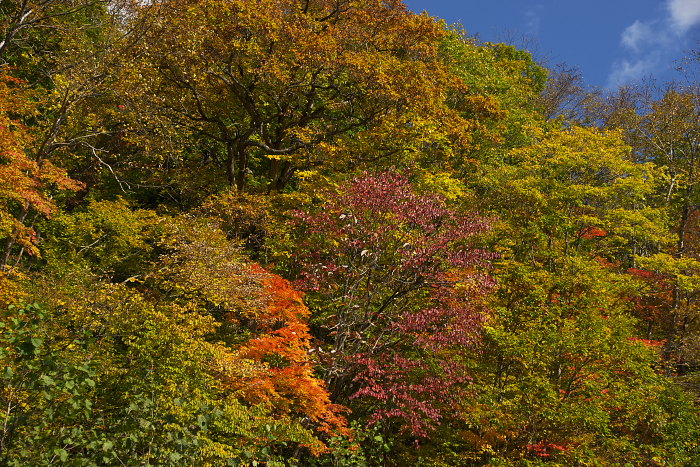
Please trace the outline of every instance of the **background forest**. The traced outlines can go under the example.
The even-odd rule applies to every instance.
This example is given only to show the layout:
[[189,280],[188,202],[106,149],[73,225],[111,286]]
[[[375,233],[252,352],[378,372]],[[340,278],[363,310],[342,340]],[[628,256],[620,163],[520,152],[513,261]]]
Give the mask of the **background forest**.
[[483,43],[434,18],[409,12],[400,0],[2,0],[0,16],[0,465],[302,465],[306,466],[417,465],[700,465],[700,172],[700,90],[695,83],[627,87],[608,94],[588,89],[574,73],[541,67],[528,52],[505,44]]

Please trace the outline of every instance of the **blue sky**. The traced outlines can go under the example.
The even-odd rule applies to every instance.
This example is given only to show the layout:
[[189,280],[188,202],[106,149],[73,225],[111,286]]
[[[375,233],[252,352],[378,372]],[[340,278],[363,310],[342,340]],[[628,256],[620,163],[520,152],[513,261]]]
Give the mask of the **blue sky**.
[[409,8],[416,12],[427,11],[430,15],[445,19],[450,23],[460,22],[469,33],[487,41],[519,42],[552,65],[563,63],[578,67],[589,85],[610,88],[650,76],[662,81],[681,79],[681,75],[674,70],[691,49],[700,50],[700,0],[514,0],[404,0]]

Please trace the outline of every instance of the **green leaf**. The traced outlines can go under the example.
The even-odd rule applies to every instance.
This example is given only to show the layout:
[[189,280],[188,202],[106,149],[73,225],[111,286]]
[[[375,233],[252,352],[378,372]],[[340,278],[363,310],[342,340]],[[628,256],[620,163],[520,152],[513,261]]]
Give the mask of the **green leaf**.
[[41,381],[45,386],[52,386],[56,384],[54,379],[47,375],[43,375],[39,377]]
[[63,462],[67,461],[69,456],[68,452],[67,451],[63,449],[57,448],[58,449],[54,449],[54,454],[60,458],[61,462]]
[[41,339],[29,339],[31,340],[26,340],[18,345],[19,350],[22,355],[29,356],[35,355],[37,353],[38,347],[41,343]]

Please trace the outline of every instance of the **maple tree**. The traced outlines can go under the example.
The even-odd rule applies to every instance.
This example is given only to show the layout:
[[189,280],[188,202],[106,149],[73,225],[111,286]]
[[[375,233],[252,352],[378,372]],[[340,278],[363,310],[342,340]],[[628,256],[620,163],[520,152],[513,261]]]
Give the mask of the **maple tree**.
[[5,245],[0,253],[0,270],[4,271],[18,262],[25,253],[35,256],[39,254],[37,234],[34,228],[38,216],[48,216],[55,212],[57,207],[51,196],[51,190],[79,190],[81,184],[69,178],[65,171],[43,158],[35,158],[26,150],[32,143],[32,139],[25,125],[15,115],[31,115],[35,110],[23,81],[4,74],[0,78],[0,239],[4,240]]
[[341,186],[338,193],[331,193],[319,211],[298,212],[296,216],[302,237],[293,258],[301,286],[308,292],[312,309],[318,310],[315,320],[324,330],[326,345],[317,350],[323,353],[324,372],[335,400],[354,401],[351,405],[367,413],[371,422],[396,419],[405,424],[403,430],[417,436],[426,436],[433,426],[451,413],[450,402],[468,380],[460,361],[464,353],[471,351],[483,313],[478,301],[492,284],[479,268],[492,255],[469,245],[469,238],[486,229],[488,223],[477,216],[463,214],[448,208],[441,197],[417,192],[405,175],[388,171],[373,175],[365,174]]

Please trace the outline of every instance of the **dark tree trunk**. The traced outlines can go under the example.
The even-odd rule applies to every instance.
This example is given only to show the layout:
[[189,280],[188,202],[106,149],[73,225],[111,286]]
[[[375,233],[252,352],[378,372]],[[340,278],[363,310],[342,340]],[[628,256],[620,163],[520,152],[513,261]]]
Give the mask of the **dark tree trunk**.
[[229,141],[227,144],[227,158],[226,160],[227,178],[230,186],[234,187],[235,183],[235,168],[236,170],[235,142]]
[[271,160],[270,177],[270,182],[268,186],[268,194],[274,191],[280,191],[284,189],[294,173],[295,169],[289,161]]
[[236,188],[240,193],[245,189],[245,177],[248,171],[248,159],[245,145],[241,144],[236,141],[229,141],[227,144],[227,159],[226,163],[227,173],[227,178],[230,186]]

